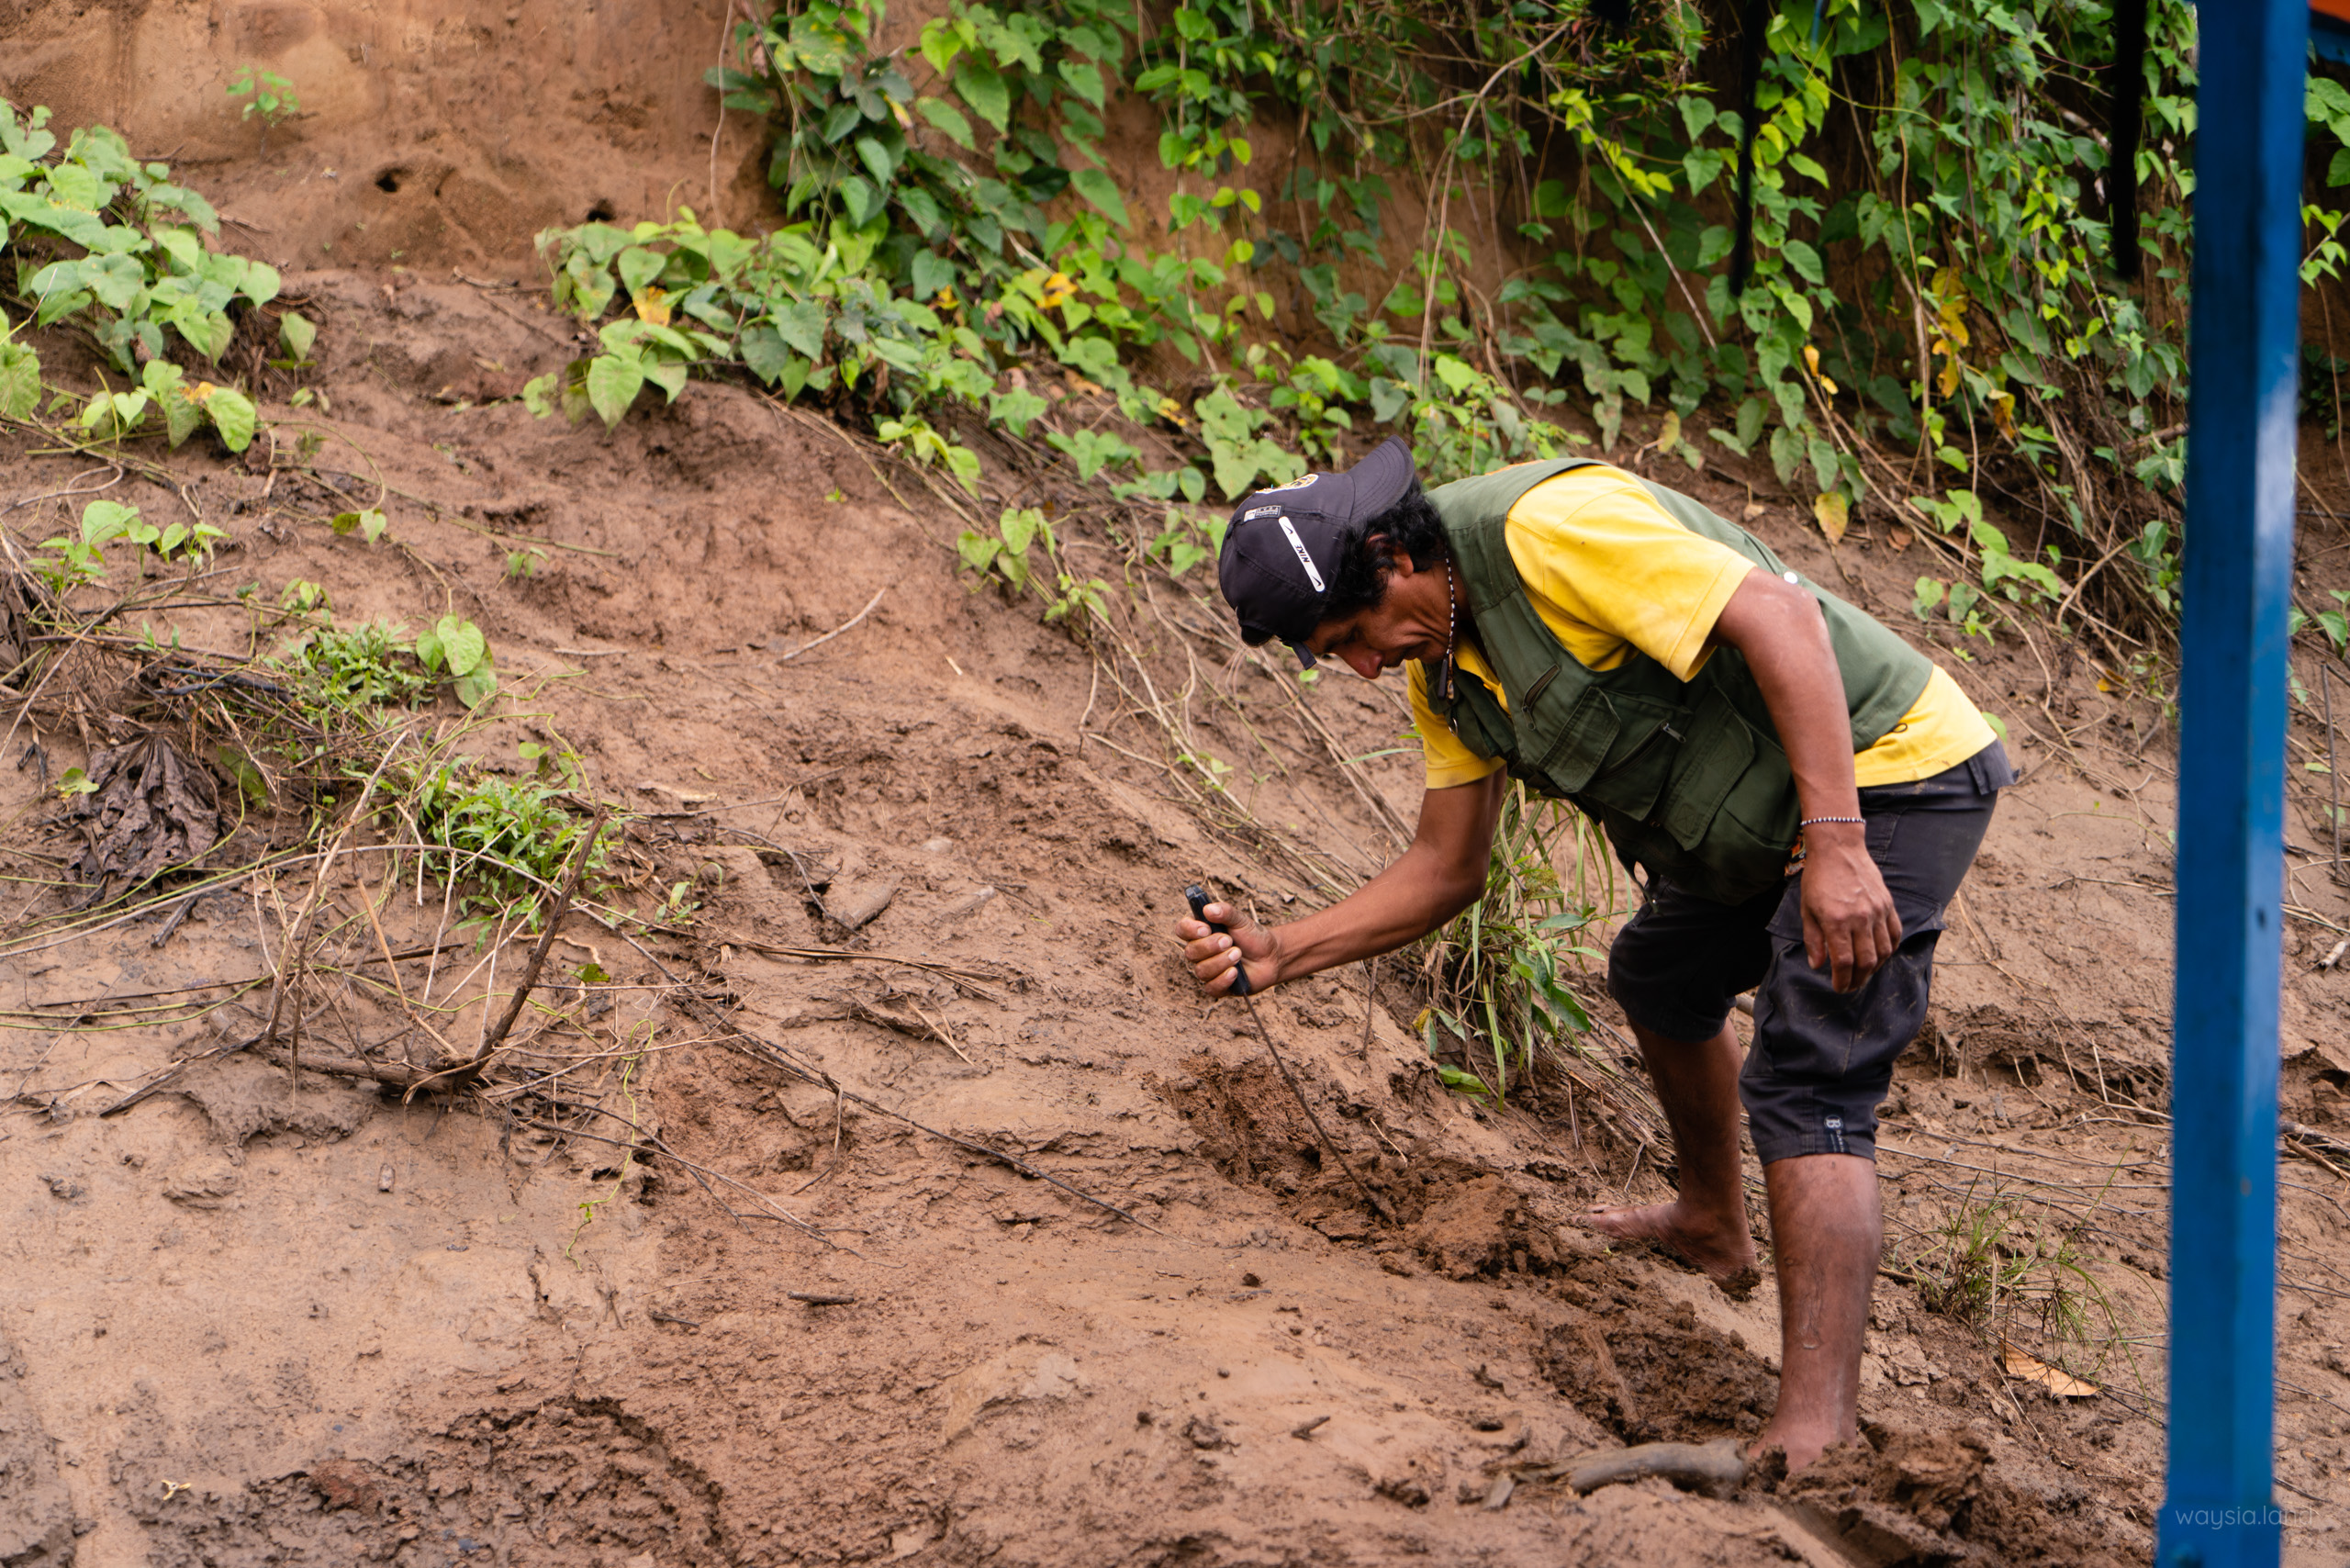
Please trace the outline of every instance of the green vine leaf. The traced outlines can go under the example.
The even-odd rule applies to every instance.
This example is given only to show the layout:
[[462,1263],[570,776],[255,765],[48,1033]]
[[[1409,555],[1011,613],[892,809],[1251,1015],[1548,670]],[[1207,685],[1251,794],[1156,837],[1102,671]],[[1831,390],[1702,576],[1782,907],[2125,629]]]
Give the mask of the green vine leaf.
[[956,91],[974,112],[1002,133],[1008,129],[1011,105],[1009,90],[998,72],[977,56],[968,56],[958,63],[953,81]]
[[916,109],[931,124],[966,150],[975,150],[976,143],[971,127],[967,117],[945,100],[934,97],[923,97],[916,102]]
[[1098,110],[1105,108],[1104,89],[1100,70],[1092,64],[1062,59],[1057,65],[1057,74],[1067,86]]
[[646,379],[639,360],[610,353],[595,356],[588,364],[586,377],[586,387],[588,402],[609,428],[616,427],[633,402]]
[[828,316],[822,305],[813,301],[799,301],[778,305],[771,310],[768,319],[777,333],[792,350],[811,359],[819,358],[823,354]]
[[1099,169],[1082,168],[1070,173],[1070,184],[1080,196],[1123,229],[1130,229],[1132,225],[1126,206],[1114,182],[1108,174]]
[[226,448],[231,452],[242,452],[252,443],[258,428],[257,411],[251,398],[232,388],[215,387],[201,397],[201,405]]
[[0,417],[20,420],[31,418],[40,401],[39,362],[37,353],[28,346],[0,340]]

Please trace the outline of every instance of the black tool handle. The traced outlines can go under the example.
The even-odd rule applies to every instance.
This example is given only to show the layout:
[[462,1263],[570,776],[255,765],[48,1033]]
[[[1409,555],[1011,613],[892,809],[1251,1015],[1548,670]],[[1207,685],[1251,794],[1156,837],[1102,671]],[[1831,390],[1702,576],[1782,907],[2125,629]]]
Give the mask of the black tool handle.
[[[1204,911],[1212,897],[1203,887],[1193,883],[1185,889],[1185,895],[1193,919],[1205,921]],[[1249,985],[1244,960],[1233,972],[1234,981],[1230,994],[1244,996],[1249,994]],[[1229,928],[1222,924],[1209,923],[1211,931],[1219,935],[1229,935]]]

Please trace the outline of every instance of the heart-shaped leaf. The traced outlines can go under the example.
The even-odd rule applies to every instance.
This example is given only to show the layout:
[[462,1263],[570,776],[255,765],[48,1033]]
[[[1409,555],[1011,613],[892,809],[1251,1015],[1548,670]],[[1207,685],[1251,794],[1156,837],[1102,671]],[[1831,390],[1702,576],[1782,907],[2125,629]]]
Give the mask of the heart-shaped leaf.
[[488,658],[488,649],[485,634],[472,622],[448,614],[438,622],[434,629],[441,662],[452,678],[462,678],[472,673]]
[[224,446],[232,452],[241,452],[251,444],[257,429],[257,412],[252,399],[230,388],[222,387],[214,389],[203,401],[203,409],[211,420]]
[[1131,221],[1122,196],[1111,176],[1100,169],[1083,168],[1070,173],[1069,183],[1079,195],[1123,228],[1131,228]]
[[588,402],[610,428],[618,426],[644,384],[644,374],[639,360],[614,354],[601,354],[590,361],[587,373],[586,386]]

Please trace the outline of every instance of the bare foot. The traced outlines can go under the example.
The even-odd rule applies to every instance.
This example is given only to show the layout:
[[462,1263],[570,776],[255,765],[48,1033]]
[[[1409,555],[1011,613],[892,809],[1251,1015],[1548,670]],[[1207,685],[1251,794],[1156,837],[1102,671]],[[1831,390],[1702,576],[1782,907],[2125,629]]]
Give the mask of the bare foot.
[[1582,1221],[1588,1227],[1617,1239],[1645,1241],[1665,1248],[1701,1269],[1718,1282],[1729,1286],[1750,1281],[1756,1274],[1754,1244],[1742,1220],[1728,1226],[1680,1202],[1635,1207],[1595,1208]]
[[1837,1439],[1832,1437],[1810,1434],[1780,1435],[1774,1427],[1766,1427],[1750,1448],[1741,1451],[1751,1464],[1759,1464],[1769,1450],[1775,1447],[1784,1454],[1785,1474],[1792,1475],[1816,1462]]

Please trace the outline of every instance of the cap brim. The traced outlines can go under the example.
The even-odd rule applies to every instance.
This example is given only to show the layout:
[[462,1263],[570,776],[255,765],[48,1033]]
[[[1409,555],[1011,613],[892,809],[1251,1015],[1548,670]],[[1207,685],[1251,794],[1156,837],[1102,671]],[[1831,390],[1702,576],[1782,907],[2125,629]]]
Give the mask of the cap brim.
[[1303,643],[1293,643],[1290,644],[1298,658],[1301,668],[1313,668],[1318,664],[1317,656]]

